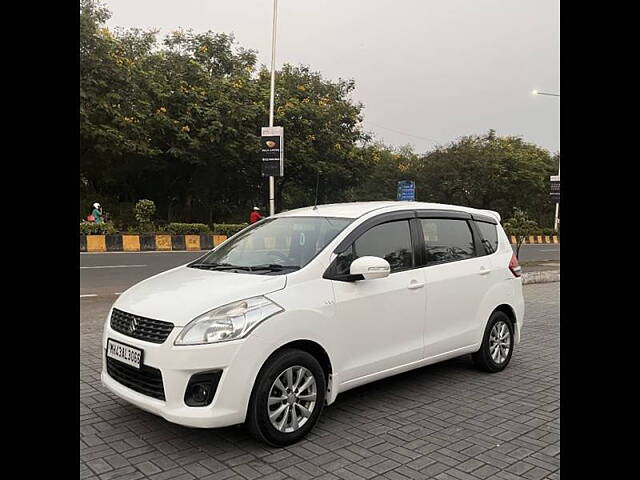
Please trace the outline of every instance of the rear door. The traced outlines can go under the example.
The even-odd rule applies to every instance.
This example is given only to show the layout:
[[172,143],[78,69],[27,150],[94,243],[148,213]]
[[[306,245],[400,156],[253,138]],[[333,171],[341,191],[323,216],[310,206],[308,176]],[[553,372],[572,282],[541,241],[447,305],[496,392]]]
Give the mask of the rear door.
[[471,215],[460,212],[451,212],[433,213],[419,213],[423,241],[422,260],[425,266],[426,292],[426,320],[424,336],[425,346],[424,354],[426,358],[437,356],[463,348],[474,343],[477,330],[477,315],[482,301],[490,285],[491,264],[487,256],[480,251],[481,243],[476,229],[472,224]]

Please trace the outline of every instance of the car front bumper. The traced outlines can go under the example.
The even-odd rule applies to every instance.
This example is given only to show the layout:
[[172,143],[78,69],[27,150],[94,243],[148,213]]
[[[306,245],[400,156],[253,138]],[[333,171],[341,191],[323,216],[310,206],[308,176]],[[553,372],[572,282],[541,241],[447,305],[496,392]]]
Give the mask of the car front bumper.
[[[116,332],[107,324],[103,333],[102,350],[103,366],[101,376],[102,384],[114,394],[139,408],[160,416],[173,423],[192,427],[205,428],[222,427],[244,422],[253,384],[260,368],[272,350],[272,344],[256,336],[250,336],[244,339],[208,345],[176,346],[172,343],[183,327],[176,327],[161,345],[139,340]],[[165,400],[157,399],[138,392],[120,383],[108,374],[106,364],[106,349],[108,338],[143,350],[143,364],[160,370],[164,388]],[[213,399],[210,405],[202,407],[188,407],[184,401],[185,391],[190,378],[193,374],[213,370],[221,370],[222,374]]]

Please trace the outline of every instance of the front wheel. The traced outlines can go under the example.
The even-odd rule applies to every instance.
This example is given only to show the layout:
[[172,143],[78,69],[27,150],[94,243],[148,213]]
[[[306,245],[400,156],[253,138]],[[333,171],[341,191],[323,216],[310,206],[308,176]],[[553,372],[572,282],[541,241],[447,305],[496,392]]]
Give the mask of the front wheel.
[[259,374],[251,396],[246,423],[250,432],[256,438],[273,446],[285,446],[299,441],[312,429],[319,417],[324,405],[326,389],[326,381],[324,372],[318,361],[310,354],[300,350],[288,349],[280,352],[266,362]]
[[472,354],[473,361],[479,369],[492,373],[502,371],[508,364],[512,356],[514,344],[514,338],[513,325],[510,319],[504,312],[496,311],[491,316],[486,327],[482,343],[478,352]]

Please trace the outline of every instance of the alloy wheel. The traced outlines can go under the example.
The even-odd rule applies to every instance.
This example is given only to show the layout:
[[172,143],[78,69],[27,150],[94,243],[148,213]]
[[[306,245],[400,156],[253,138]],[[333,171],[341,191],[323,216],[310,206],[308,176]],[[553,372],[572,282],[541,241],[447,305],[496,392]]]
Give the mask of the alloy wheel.
[[317,388],[315,379],[311,371],[304,367],[297,365],[288,368],[278,375],[270,388],[267,408],[270,421],[273,427],[284,433],[291,433],[302,427],[310,418],[316,406]]
[[508,357],[511,347],[511,333],[509,327],[505,321],[499,320],[501,321],[496,322],[492,328],[489,339],[489,350],[491,357],[496,364],[500,365],[505,362]]

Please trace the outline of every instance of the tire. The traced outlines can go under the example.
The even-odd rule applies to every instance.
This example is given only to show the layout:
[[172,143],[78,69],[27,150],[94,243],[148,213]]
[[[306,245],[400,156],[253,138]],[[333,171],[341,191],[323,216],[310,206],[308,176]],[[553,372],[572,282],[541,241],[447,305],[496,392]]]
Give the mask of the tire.
[[[276,447],[282,447],[295,443],[308,434],[317,422],[324,406],[326,391],[326,379],[323,369],[315,357],[308,353],[297,349],[286,349],[276,354],[267,361],[258,374],[250,399],[246,424],[249,431],[256,439]],[[279,387],[304,387],[296,395],[295,391],[288,394]],[[276,403],[277,398],[283,399]],[[270,406],[269,401],[270,396],[272,401]],[[291,371],[291,378],[287,375]]]
[[[513,352],[514,344],[514,337],[513,324],[510,318],[504,312],[496,311],[490,317],[485,330],[482,343],[480,349],[471,355],[477,368],[486,372],[495,373],[504,370],[509,363]],[[505,350],[508,343],[508,351]]]

